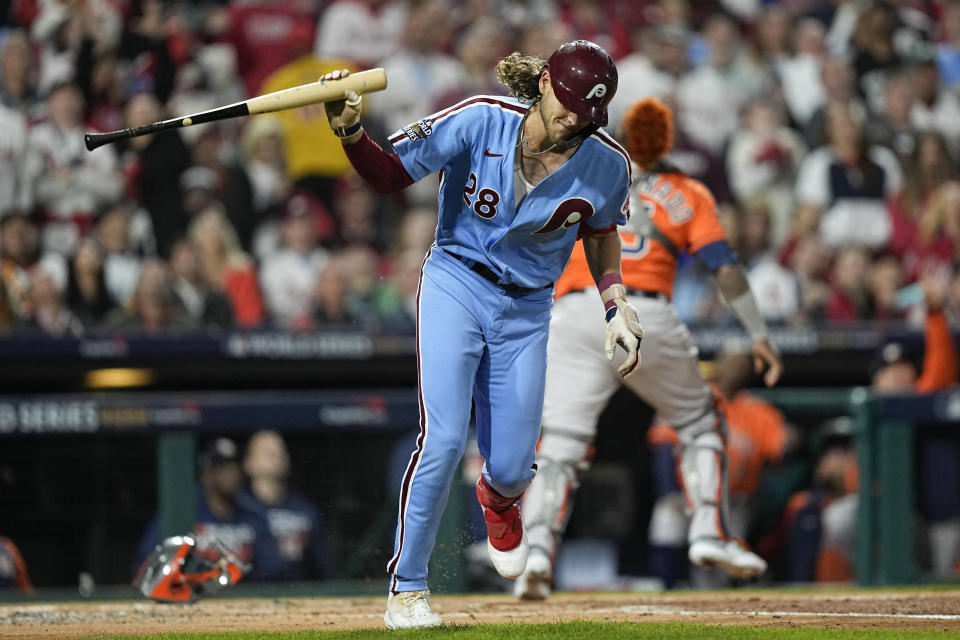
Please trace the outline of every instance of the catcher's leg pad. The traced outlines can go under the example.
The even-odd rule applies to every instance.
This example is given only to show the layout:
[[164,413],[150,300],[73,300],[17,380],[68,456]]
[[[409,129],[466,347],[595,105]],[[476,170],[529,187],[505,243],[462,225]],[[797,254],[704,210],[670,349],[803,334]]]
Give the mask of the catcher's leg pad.
[[680,441],[679,466],[681,481],[692,516],[688,537],[689,541],[704,537],[728,538],[726,510],[728,501],[727,494],[727,455],[725,449],[725,423],[712,411],[693,422],[676,430]]
[[589,467],[592,448],[589,441],[569,435],[554,433],[544,433],[540,442],[537,461],[538,471],[522,502],[523,515],[532,547],[539,548],[552,558],[555,554],[559,541],[566,529],[572,510],[572,503],[582,475]]

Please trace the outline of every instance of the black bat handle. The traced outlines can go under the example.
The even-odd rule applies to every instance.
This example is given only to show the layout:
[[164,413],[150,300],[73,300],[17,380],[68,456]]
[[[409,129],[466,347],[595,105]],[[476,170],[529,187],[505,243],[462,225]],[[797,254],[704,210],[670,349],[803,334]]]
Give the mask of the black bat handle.
[[131,138],[184,126],[183,122],[186,118],[179,118],[153,123],[146,125],[103,133],[88,133],[84,135],[85,146],[89,152],[101,146],[118,140]]
[[84,139],[87,150],[91,151],[103,145],[116,141],[183,127],[241,116],[249,115],[249,110],[245,101],[192,115],[153,123],[136,127],[101,133],[86,133]]

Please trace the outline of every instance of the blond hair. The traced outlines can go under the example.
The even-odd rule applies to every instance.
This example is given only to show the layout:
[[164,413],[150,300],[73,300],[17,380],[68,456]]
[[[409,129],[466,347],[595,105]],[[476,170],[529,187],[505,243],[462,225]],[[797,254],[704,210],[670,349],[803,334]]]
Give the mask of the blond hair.
[[524,102],[534,103],[540,100],[539,80],[543,71],[547,66],[547,60],[537,55],[525,55],[515,51],[499,62],[496,67],[496,73],[499,81],[509,89],[511,95]]

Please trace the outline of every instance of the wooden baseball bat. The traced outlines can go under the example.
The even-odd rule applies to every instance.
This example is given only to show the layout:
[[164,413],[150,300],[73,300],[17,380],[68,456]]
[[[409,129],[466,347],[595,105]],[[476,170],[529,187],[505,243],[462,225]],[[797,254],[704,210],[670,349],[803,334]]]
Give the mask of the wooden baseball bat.
[[131,128],[102,133],[85,133],[85,147],[91,151],[107,143],[162,131],[237,117],[283,110],[318,103],[345,99],[347,91],[352,90],[360,94],[383,90],[388,85],[384,68],[376,68],[351,74],[344,78],[335,80],[323,80],[255,97],[245,101],[194,114]]

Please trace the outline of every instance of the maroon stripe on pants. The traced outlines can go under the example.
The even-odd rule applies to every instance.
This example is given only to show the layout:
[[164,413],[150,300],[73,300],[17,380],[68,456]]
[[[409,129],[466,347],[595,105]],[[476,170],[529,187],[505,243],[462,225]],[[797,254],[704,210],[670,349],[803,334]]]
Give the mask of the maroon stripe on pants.
[[[399,512],[400,532],[398,538],[397,551],[388,564],[388,572],[394,573],[402,553],[404,540],[406,507],[414,473],[420,457],[427,430],[427,416],[423,397],[420,354],[420,299],[423,281],[423,267],[431,255],[433,247],[431,247],[424,259],[422,266],[416,301],[417,309],[416,328],[417,336],[416,347],[417,353],[418,397],[420,420],[420,432],[417,439],[417,448],[413,453],[403,478],[399,501]],[[396,585],[396,577],[393,584]]]

